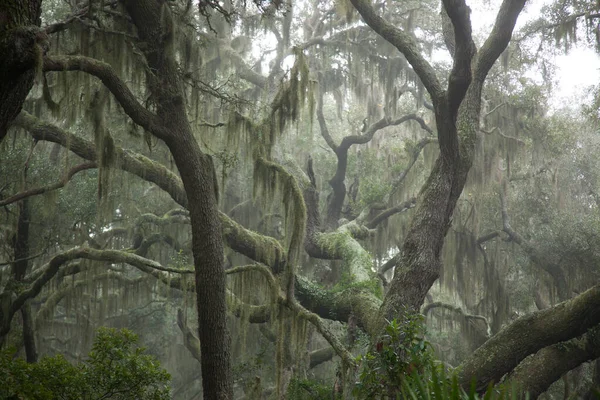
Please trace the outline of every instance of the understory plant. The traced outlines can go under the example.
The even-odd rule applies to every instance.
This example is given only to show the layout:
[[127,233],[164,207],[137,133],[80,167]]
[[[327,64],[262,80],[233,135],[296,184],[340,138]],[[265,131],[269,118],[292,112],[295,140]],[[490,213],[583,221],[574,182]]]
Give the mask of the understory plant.
[[43,357],[38,363],[26,363],[23,359],[13,358],[13,351],[7,350],[0,351],[0,374],[4,382],[0,387],[0,399],[30,399],[41,400],[62,399],[66,400],[127,399],[170,400],[170,376],[154,357],[144,354],[145,349],[137,346],[138,337],[131,331],[123,329],[100,328],[96,337],[92,348],[86,360],[73,366],[61,355],[50,357]]
[[360,368],[359,378],[354,386],[352,394],[356,399],[400,399],[423,400],[470,400],[515,399],[519,398],[516,388],[495,387],[490,385],[484,393],[478,393],[474,385],[467,391],[459,385],[456,373],[448,370],[442,362],[435,360],[431,346],[425,339],[424,317],[420,314],[405,312],[402,318],[389,321],[382,336],[371,350],[357,358]]

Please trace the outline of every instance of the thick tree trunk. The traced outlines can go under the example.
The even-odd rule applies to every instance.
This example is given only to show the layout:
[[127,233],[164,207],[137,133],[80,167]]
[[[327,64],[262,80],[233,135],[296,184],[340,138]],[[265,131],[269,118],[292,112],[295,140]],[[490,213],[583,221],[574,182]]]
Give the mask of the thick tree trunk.
[[421,80],[432,99],[435,114],[440,154],[419,196],[417,207],[396,266],[395,274],[381,308],[380,321],[391,320],[406,310],[418,311],[428,291],[439,275],[441,265],[440,254],[456,203],[464,187],[472,162],[479,123],[482,86],[491,67],[508,44],[517,18],[526,0],[505,0],[501,7],[492,32],[477,55],[471,35],[470,10],[463,0],[443,0],[443,9],[447,12],[453,28],[453,49],[452,53],[454,64],[445,90],[440,84],[431,65],[421,56],[417,45],[411,37],[382,18],[366,0],[350,0],[368,25],[403,54]]
[[230,338],[226,323],[227,308],[225,295],[226,281],[224,270],[224,258],[221,228],[214,191],[213,166],[209,156],[202,154],[196,140],[189,134],[185,138],[180,137],[172,143],[168,143],[183,181],[187,193],[192,229],[192,249],[194,257],[199,333],[201,346],[204,399],[232,399],[232,384],[230,366]]
[[4,138],[11,123],[21,110],[24,101],[33,86],[36,68],[41,71],[41,63],[43,54],[47,47],[46,36],[40,29],[41,0],[3,0],[0,5],[0,52],[1,56],[0,61],[0,142]]
[[157,114],[168,134],[161,137],[170,149],[180,174],[187,197],[192,227],[192,250],[194,259],[201,359],[204,399],[233,399],[233,386],[230,361],[230,338],[227,327],[226,300],[226,278],[224,268],[223,242],[216,197],[217,185],[212,159],[202,152],[193,134],[187,118],[186,109],[177,67],[170,48],[175,30],[169,8],[169,2],[161,0],[124,0],[125,6],[138,30],[139,37],[144,43],[143,50],[149,65],[155,76],[149,77],[148,82],[153,93],[156,97]]

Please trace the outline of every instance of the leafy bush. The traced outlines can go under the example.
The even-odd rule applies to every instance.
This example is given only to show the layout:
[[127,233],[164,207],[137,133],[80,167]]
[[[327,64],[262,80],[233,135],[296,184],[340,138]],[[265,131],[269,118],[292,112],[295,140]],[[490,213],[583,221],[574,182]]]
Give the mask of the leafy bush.
[[422,399],[433,400],[492,400],[529,399],[529,395],[521,396],[513,386],[510,391],[505,388],[497,389],[491,386],[481,395],[477,394],[473,385],[468,393],[459,385],[456,375],[452,375],[452,378],[447,378],[443,369],[431,368],[430,374],[422,375],[415,373],[403,379],[400,394],[396,398],[418,400]]
[[125,329],[119,330],[101,327],[86,361],[75,365],[70,364],[63,356],[45,357],[38,363],[29,364],[21,359],[13,359],[10,351],[0,351],[0,375],[4,380],[4,384],[0,386],[0,399],[68,399],[137,399],[160,400],[170,398],[170,375],[162,368],[157,360],[151,356],[143,354],[144,349],[135,346],[138,339],[134,333]]
[[431,348],[424,338],[423,315],[405,312],[402,320],[393,319],[385,328],[385,333],[375,345],[373,350],[369,351],[363,356],[359,356],[357,361],[362,364],[359,382],[354,387],[353,394],[359,398],[377,398],[400,392],[405,377],[410,375],[414,372],[423,373],[428,366],[432,365],[433,361]]
[[334,396],[332,387],[315,381],[307,380],[292,379],[288,388],[287,394],[287,398],[291,400],[330,400]]
[[456,375],[452,373],[448,377],[444,366],[433,359],[433,353],[429,344],[424,338],[425,332],[422,315],[406,312],[402,320],[393,320],[386,325],[385,333],[376,344],[373,350],[363,356],[359,356],[358,360],[361,364],[361,370],[359,380],[354,387],[353,394],[357,399],[400,399],[423,400],[504,400],[521,398],[515,388],[497,388],[490,386],[483,395],[478,394],[473,386],[467,393],[459,384]]

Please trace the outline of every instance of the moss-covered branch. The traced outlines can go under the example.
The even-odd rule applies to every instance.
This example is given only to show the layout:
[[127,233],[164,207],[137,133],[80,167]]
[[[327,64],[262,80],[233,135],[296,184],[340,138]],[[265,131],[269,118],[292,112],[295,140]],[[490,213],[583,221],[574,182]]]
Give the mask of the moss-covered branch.
[[527,392],[530,398],[534,399],[544,392],[563,375],[584,363],[600,357],[600,325],[596,326],[582,336],[563,343],[559,343],[542,349],[534,355],[526,359],[505,378],[505,384],[517,387],[523,393]]
[[[133,266],[146,273],[168,284],[173,285],[168,276],[163,272],[194,272],[176,270],[163,266],[158,262],[141,257],[135,254],[123,251],[111,250],[100,250],[88,248],[74,248],[56,255],[45,265],[41,267],[40,272],[27,288],[17,293],[14,299],[3,305],[0,332],[0,337],[3,337],[10,329],[10,323],[15,313],[20,310],[26,301],[37,296],[45,285],[57,274],[61,267],[70,261],[78,259],[86,259],[111,263],[126,263]],[[10,292],[6,295],[10,296]]]
[[[281,245],[276,239],[258,234],[246,229],[234,221],[221,211],[220,216],[224,237],[229,247],[238,252],[256,261],[270,266],[277,272],[283,269],[287,261],[287,254]],[[171,196],[174,201],[182,207],[187,208],[187,197],[180,178],[164,166],[142,155],[114,146],[115,157],[120,160],[119,167],[123,170],[155,184]],[[74,135],[59,127],[40,120],[32,115],[22,111],[13,124],[29,131],[34,139],[48,141],[59,144],[86,160],[95,161],[97,156],[95,145],[91,142]]]
[[93,58],[82,56],[46,56],[44,59],[44,71],[80,71],[88,73],[99,78],[102,82],[111,92],[127,114],[134,122],[153,134],[162,139],[166,139],[171,136],[171,132],[165,128],[160,119],[141,104],[127,86],[124,81],[120,78],[109,64]]
[[322,318],[337,320],[346,323],[353,313],[357,320],[357,324],[367,332],[371,334],[375,332],[378,321],[378,311],[381,305],[381,299],[375,294],[374,286],[367,283],[363,284],[347,285],[336,290],[326,290],[302,277],[297,277],[295,287],[296,299],[306,308],[310,310]]
[[352,237],[352,235],[348,229],[342,229],[346,226],[344,226],[334,232],[317,234],[314,240],[315,245],[321,250],[318,258],[339,259],[344,261],[344,266],[347,270],[348,275],[356,282],[364,282],[373,278],[373,261],[372,257],[357,240]]
[[551,308],[535,312],[520,318],[494,336],[478,349],[466,360],[461,364],[460,380],[463,387],[469,387],[471,380],[475,378],[477,390],[484,390],[490,382],[499,382],[501,377],[512,370],[526,357],[545,347],[577,337],[585,333],[600,322],[600,285],[596,285],[587,291],[572,299],[561,303]]

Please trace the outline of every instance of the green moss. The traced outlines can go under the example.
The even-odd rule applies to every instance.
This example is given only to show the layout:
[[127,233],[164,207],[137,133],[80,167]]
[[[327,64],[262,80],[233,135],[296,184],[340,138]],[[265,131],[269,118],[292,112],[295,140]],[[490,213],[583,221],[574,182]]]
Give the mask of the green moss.
[[285,214],[286,235],[288,264],[291,266],[295,265],[301,253],[306,222],[306,208],[300,187],[294,177],[280,165],[260,157],[255,161],[254,176],[254,191],[255,197],[261,197],[263,207],[267,207],[278,199],[282,201],[284,206]]
[[371,254],[367,251],[353,238],[348,230],[337,230],[339,231],[323,234],[319,234],[316,239],[319,246],[334,257],[344,260],[344,271],[354,278],[364,282],[375,276],[372,270],[373,263]]
[[384,298],[383,297],[383,292],[382,287],[380,283],[377,279],[372,279],[364,281],[358,282],[351,275],[344,271],[341,278],[329,291],[330,293],[335,294],[343,292],[347,290],[356,289],[364,289],[368,291],[380,299]]

